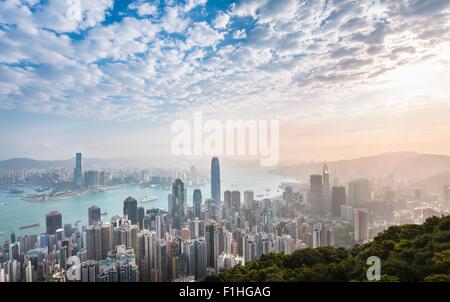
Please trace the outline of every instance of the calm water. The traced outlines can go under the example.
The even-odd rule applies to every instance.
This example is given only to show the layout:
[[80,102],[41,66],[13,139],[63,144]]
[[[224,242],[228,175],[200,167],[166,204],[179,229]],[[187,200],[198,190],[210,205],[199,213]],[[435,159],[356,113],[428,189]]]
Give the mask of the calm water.
[[[38,202],[34,203],[21,200],[21,196],[10,196],[8,193],[0,192],[0,237],[0,243],[10,238],[10,234],[14,231],[15,235],[36,234],[45,232],[45,215],[52,210],[57,210],[62,213],[63,224],[70,223],[80,220],[86,225],[88,218],[88,208],[93,205],[100,207],[102,212],[107,211],[107,215],[102,217],[103,220],[109,222],[111,217],[118,214],[122,214],[123,208],[123,200],[130,196],[135,197],[138,201],[138,206],[142,206],[146,209],[153,208],[158,208],[167,209],[167,197],[170,192],[161,188],[141,188],[138,186],[128,186],[101,192],[94,193],[88,195],[55,201]],[[253,171],[248,170],[236,170],[225,176],[222,175],[222,191],[227,190],[238,190],[243,191],[249,189],[255,191],[255,196],[261,194],[268,196],[274,196],[282,194],[278,190],[278,185],[284,180],[276,176],[260,171]],[[200,187],[202,192],[203,200],[210,197],[210,186]],[[141,203],[140,200],[146,195],[158,197],[158,201]],[[40,227],[20,230],[19,226],[39,223]],[[192,204],[192,196],[194,188],[189,187],[187,190],[188,204]],[[25,193],[34,193],[30,190]],[[9,203],[6,205],[1,205],[4,203]],[[243,193],[241,197],[243,200]]]

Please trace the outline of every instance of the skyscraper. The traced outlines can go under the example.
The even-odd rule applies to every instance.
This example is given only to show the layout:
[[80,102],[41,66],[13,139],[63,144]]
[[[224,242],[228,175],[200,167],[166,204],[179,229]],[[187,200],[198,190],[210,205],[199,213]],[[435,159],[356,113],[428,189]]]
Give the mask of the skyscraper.
[[185,193],[184,184],[182,180],[178,178],[179,179],[176,179],[172,186],[172,209],[171,213],[172,223],[174,228],[179,229],[181,225],[184,221],[184,215],[185,197]]
[[128,197],[124,202],[123,210],[123,214],[126,215],[131,222],[131,224],[137,224],[137,200],[131,197]]
[[369,239],[368,222],[368,214],[367,210],[363,209],[354,209],[354,237],[355,241],[362,243],[367,242]]
[[244,192],[244,202],[246,206],[251,206],[253,205],[254,197],[254,192],[252,191],[248,190]]
[[414,189],[414,200],[420,202],[420,204],[423,200],[423,194],[421,189]]
[[444,186],[443,194],[443,198],[447,205],[448,206],[450,206],[450,185],[445,185],[447,186]]
[[196,217],[200,218],[202,203],[202,197],[201,190],[199,189],[195,189],[193,193],[193,212],[194,218]]
[[196,239],[194,243],[195,249],[195,277],[197,281],[201,281],[202,280],[206,277],[207,259],[207,245],[206,241],[204,237],[203,237]]
[[101,211],[99,207],[95,206],[91,206],[88,210],[88,219],[89,225],[92,225],[96,223],[94,222],[100,221],[101,217]]
[[235,210],[240,208],[241,197],[240,199],[240,191],[239,191],[235,190],[237,191],[232,191],[231,196],[231,205],[234,211]]
[[325,214],[325,208],[323,196],[323,192],[322,175],[311,175],[310,178],[310,194],[309,199],[311,211],[311,215],[314,216],[324,216]]
[[143,230],[144,228],[144,223],[145,211],[144,207],[138,207],[137,210],[137,224],[140,230]]
[[84,179],[85,181],[85,187],[88,188],[93,188],[98,186],[99,184],[99,175],[98,171],[88,171],[84,173],[85,177]]
[[76,153],[76,163],[74,171],[74,186],[77,191],[83,187],[82,170],[82,154],[80,153]]
[[211,163],[211,197],[214,201],[216,209],[216,212],[217,218],[220,218],[220,199],[221,195],[220,180],[220,165],[219,160],[217,157],[213,157]]
[[366,202],[370,202],[372,198],[371,197],[372,194],[370,181],[367,179],[357,179],[349,183],[349,188],[348,192],[349,204],[353,206],[359,204],[365,203]]
[[331,208],[332,216],[335,217],[340,217],[341,213],[341,206],[346,204],[346,188],[344,187],[333,187],[332,189],[331,204]]
[[46,233],[49,234],[55,234],[55,231],[58,229],[62,228],[62,214],[57,211],[51,211],[53,212],[49,212],[46,216]]
[[325,214],[328,214],[331,209],[330,182],[330,178],[329,180],[330,174],[329,176],[329,171],[327,163],[325,163],[323,169],[323,179],[322,177],[323,183],[323,197],[325,210]]

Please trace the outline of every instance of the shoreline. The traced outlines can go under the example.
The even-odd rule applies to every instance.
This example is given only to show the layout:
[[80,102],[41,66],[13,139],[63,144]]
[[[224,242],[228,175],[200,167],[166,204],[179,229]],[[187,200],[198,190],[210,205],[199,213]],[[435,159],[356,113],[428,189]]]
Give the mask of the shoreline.
[[33,203],[37,203],[49,201],[59,201],[93,194],[121,188],[126,187],[126,185],[119,185],[115,186],[111,186],[92,189],[88,189],[83,191],[73,191],[57,193],[56,195],[38,194],[34,194],[30,196],[26,196],[21,198],[21,200]]

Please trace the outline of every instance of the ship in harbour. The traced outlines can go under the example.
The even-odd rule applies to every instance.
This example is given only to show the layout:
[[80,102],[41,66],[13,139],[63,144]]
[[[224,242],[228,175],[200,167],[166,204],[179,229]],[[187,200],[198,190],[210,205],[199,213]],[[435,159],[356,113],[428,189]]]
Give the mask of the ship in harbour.
[[21,229],[26,229],[38,227],[41,225],[38,223],[34,223],[36,224],[25,225],[18,228]]
[[158,200],[158,198],[154,196],[145,196],[145,197],[141,199],[141,203],[148,202],[152,202]]

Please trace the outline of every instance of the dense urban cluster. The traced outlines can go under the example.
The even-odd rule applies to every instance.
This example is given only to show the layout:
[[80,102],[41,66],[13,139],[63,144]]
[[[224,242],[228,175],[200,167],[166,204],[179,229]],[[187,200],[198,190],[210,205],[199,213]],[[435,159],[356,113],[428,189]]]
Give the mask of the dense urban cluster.
[[369,266],[366,260],[375,255],[380,258],[380,276],[379,281],[386,282],[450,282],[450,216],[428,218],[424,224],[418,225],[411,225],[393,226],[379,234],[370,242],[363,245],[357,245],[349,249],[330,247],[322,247],[315,249],[300,249],[290,255],[278,254],[271,254],[265,255],[258,260],[250,263],[245,266],[236,266],[228,270],[222,270],[218,275],[207,277],[207,281],[234,282],[361,282],[368,282],[367,273]]
[[[252,191],[236,191],[222,190],[219,159],[215,156],[211,162],[211,198],[205,200],[200,189],[194,189],[192,206],[187,203],[187,189],[182,178],[176,178],[172,183],[167,210],[157,208],[145,209],[133,196],[123,200],[123,212],[105,222],[100,208],[92,205],[88,210],[88,225],[82,225],[79,220],[73,224],[63,224],[62,214],[56,210],[46,214],[46,232],[38,235],[14,236],[3,244],[0,251],[0,282],[45,281],[122,282],[201,281],[218,274],[224,269],[244,266],[268,254],[296,255],[302,250],[325,248],[348,247],[369,242],[378,233],[393,225],[408,223],[423,223],[428,217],[446,215],[450,204],[449,187],[444,187],[442,197],[437,197],[420,189],[400,188],[396,190],[393,176],[380,180],[358,179],[349,181],[347,187],[340,185],[339,178],[335,177],[331,186],[329,167],[325,164],[321,174],[311,175],[309,184],[283,184],[280,196],[269,198],[261,198]],[[98,182],[99,175],[82,174],[82,155],[77,153],[73,181],[75,190],[82,190],[89,181]]]

